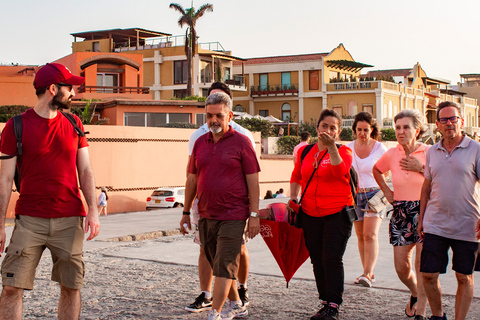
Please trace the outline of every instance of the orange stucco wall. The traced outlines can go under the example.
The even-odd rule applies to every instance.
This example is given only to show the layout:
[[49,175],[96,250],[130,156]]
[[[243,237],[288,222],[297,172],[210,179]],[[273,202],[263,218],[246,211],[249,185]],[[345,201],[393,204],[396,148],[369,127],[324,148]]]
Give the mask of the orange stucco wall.
[[37,100],[33,84],[34,77],[32,76],[4,77],[0,76],[0,105],[18,105],[35,106]]
[[[194,129],[148,128],[109,126],[86,126],[86,130],[90,132],[88,136],[90,158],[95,177],[97,189],[102,186],[110,187],[108,207],[109,212],[125,212],[145,210],[145,201],[155,188],[165,186],[183,186],[185,182],[185,172],[188,156],[188,140]],[[293,168],[293,161],[289,158],[281,160],[259,160],[261,169],[260,178],[260,195],[263,196],[268,189],[275,191],[283,187],[288,195],[290,174]],[[17,193],[13,193],[7,211],[7,217],[13,217],[15,201],[19,198]],[[254,133],[257,156],[260,152],[260,133]],[[0,126],[1,131],[4,126],[4,122]]]

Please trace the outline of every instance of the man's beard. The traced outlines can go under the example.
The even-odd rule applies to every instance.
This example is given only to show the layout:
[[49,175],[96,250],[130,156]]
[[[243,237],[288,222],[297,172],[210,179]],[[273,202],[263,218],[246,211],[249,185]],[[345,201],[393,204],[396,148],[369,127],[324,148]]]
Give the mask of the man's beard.
[[213,125],[209,127],[209,129],[213,134],[217,134],[222,132],[222,127],[219,125]]
[[[71,104],[71,102],[64,94],[59,91],[53,98],[51,102],[50,100],[49,106],[52,111],[55,111],[59,109],[69,109]],[[65,102],[64,100],[65,98]]]

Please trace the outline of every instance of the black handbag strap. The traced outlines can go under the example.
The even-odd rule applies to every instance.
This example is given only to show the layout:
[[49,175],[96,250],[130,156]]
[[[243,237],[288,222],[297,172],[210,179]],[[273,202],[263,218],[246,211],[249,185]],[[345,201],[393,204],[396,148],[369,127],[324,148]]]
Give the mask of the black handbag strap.
[[[300,199],[298,203],[300,205],[302,200],[311,181],[318,167],[325,156],[327,154],[328,150],[329,149],[327,149],[318,162],[319,163],[316,163],[314,170],[307,183],[303,191]],[[311,152],[309,151],[313,148],[309,148],[311,149],[306,153]],[[303,162],[303,158],[304,158],[303,156],[302,160]]]

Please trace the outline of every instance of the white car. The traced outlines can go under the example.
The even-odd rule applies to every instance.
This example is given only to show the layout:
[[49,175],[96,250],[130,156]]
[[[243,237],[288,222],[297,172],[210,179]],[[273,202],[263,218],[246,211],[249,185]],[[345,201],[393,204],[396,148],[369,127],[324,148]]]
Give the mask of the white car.
[[162,208],[183,207],[185,199],[185,187],[180,187],[178,188],[159,188],[154,191],[151,196],[146,199],[146,209],[149,210],[158,208]]

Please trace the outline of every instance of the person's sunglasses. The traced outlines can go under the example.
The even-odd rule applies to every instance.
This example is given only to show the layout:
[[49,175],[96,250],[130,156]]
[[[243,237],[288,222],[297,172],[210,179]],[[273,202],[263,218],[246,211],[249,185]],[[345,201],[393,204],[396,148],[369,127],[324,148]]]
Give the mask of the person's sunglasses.
[[451,117],[438,118],[438,121],[442,124],[447,124],[449,120],[452,124],[453,124],[457,123],[460,118],[461,117],[455,116]]
[[68,88],[70,92],[71,90],[72,92],[73,86],[73,85],[62,83],[61,82],[56,84],[58,86],[63,86]]

